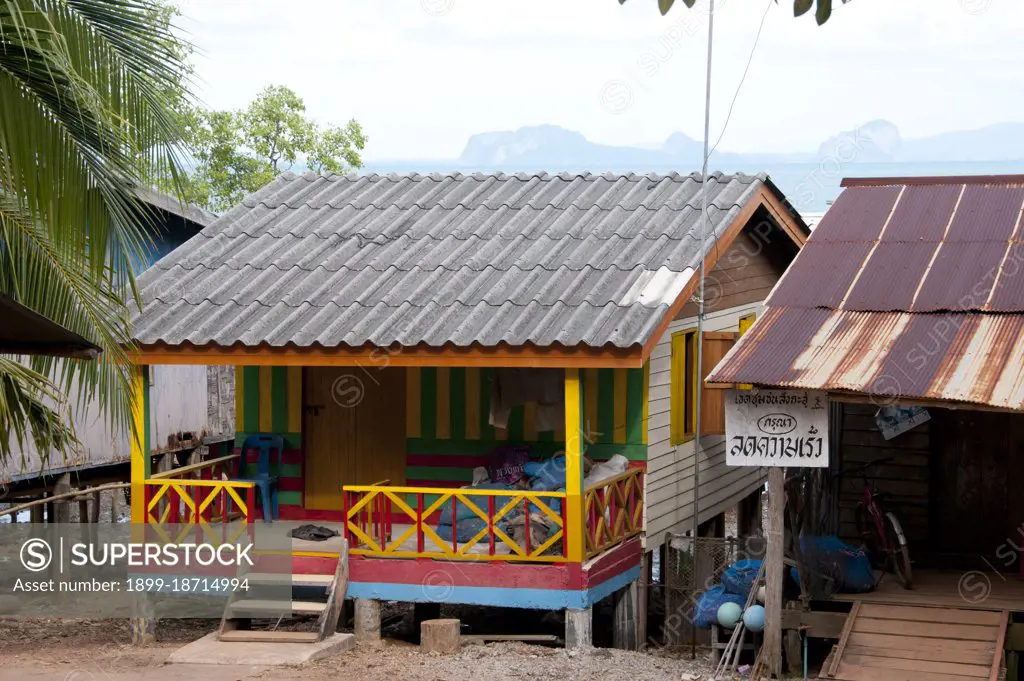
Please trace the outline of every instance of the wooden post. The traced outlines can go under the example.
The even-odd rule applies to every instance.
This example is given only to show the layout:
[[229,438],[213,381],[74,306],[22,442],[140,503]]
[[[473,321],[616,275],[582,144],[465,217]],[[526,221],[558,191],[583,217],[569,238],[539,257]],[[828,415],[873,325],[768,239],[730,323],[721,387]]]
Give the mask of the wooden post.
[[454,654],[459,652],[461,642],[460,619],[434,619],[422,622],[420,629],[420,646],[421,652],[426,653]]
[[[55,513],[54,514],[53,522],[62,523],[70,523],[70,502],[67,500],[62,500],[53,503]],[[58,480],[54,486],[52,494],[56,496],[71,492],[70,474],[64,473]]]
[[645,551],[642,557],[640,578],[638,584],[638,590],[636,607],[637,613],[637,641],[639,650],[644,650],[647,643],[647,625],[650,587],[652,572],[652,562],[653,552]]
[[785,469],[781,467],[770,467],[768,474],[768,512],[766,572],[765,626],[763,644],[763,660],[767,672],[777,678],[781,678],[782,644],[782,609],[784,574],[784,545]]
[[581,456],[582,444],[581,397],[580,374],[578,368],[566,369],[565,384],[565,420],[566,498],[566,543],[568,559],[573,562],[583,562],[585,550],[583,540],[584,530],[582,484],[583,476]]
[[[111,499],[111,510],[110,523],[116,523],[119,521],[119,500],[124,491],[118,489],[110,491]],[[97,503],[97,514],[98,512],[98,505]]]

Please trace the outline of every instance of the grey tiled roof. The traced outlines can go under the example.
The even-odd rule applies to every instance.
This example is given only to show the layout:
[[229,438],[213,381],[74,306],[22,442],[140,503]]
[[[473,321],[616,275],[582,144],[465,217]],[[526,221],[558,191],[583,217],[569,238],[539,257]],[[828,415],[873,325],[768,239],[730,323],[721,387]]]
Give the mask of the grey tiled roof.
[[[295,346],[496,345],[630,346],[647,340],[699,263],[700,175],[521,174],[316,176],[285,174],[232,209],[141,275],[138,282],[144,305],[134,319],[135,338],[140,343]],[[715,174],[709,179],[710,234],[720,234],[767,180],[766,176]]]

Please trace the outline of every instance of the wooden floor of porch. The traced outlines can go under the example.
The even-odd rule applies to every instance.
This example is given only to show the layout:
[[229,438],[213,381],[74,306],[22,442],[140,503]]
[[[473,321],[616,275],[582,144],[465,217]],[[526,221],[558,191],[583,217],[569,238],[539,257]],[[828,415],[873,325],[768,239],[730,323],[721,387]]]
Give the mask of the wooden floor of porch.
[[915,570],[912,590],[905,589],[893,575],[886,575],[875,591],[863,594],[836,594],[831,598],[837,601],[897,605],[923,606],[997,611],[1024,612],[1024,580],[1016,575],[991,571],[986,572],[978,571],[961,572]]

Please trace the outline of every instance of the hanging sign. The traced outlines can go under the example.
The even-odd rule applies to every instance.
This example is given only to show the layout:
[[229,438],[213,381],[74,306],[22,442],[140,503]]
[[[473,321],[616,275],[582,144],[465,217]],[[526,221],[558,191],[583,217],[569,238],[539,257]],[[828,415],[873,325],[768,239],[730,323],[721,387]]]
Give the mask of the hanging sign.
[[729,389],[725,395],[726,437],[726,463],[733,466],[820,467],[828,467],[828,398],[825,392],[801,390],[743,390]]

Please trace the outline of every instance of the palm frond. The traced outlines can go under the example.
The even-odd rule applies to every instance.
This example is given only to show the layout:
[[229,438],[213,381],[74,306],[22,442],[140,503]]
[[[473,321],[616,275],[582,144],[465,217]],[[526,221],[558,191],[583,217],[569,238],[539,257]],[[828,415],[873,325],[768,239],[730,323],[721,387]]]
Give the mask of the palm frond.
[[[52,379],[66,392],[76,389],[79,403],[98,398],[115,431],[130,426],[128,347],[131,339],[126,302],[137,298],[132,266],[144,261],[150,241],[143,223],[146,215],[129,188],[158,169],[161,174],[179,178],[181,130],[173,112],[182,93],[181,75],[188,72],[173,46],[177,40],[168,27],[152,20],[160,6],[148,0],[0,0],[0,264],[0,291],[99,345],[105,352],[97,362],[32,358],[31,369]],[[39,390],[39,383],[24,384],[26,394]],[[25,374],[9,373],[10,381],[25,380]]]

